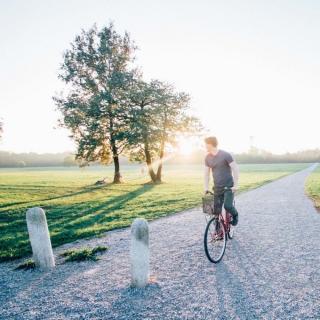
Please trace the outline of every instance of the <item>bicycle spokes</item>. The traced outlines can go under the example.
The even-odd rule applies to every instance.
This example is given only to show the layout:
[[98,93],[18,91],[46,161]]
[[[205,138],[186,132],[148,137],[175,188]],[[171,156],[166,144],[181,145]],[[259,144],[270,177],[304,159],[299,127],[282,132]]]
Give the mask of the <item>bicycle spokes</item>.
[[205,250],[207,256],[210,261],[215,263],[219,262],[222,258],[225,251],[226,243],[226,231],[223,222],[219,219],[215,217],[211,219],[208,223],[206,228],[204,240]]

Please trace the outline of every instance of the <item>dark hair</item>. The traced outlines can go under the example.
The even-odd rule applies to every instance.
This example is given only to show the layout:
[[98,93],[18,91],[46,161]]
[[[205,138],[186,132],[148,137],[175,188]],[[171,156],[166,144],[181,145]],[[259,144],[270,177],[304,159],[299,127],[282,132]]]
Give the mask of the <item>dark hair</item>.
[[213,145],[211,146],[217,147],[218,143],[217,138],[213,136],[209,137],[208,137],[204,139],[205,143],[208,144]]

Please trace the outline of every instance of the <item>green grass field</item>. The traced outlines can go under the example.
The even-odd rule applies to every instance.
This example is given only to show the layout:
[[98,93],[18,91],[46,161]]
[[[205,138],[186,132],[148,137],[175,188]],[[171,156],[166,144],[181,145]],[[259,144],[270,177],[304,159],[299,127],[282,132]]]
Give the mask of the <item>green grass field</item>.
[[[95,181],[105,176],[112,178],[112,168],[67,169],[61,168],[0,169],[0,261],[12,259],[28,255],[31,251],[28,238],[25,215],[27,209],[36,206],[41,206],[46,212],[53,247],[81,238],[96,236],[106,231],[131,225],[132,219],[139,216],[150,220],[196,206],[200,203],[203,186],[203,167],[195,165],[169,165],[164,168],[164,183],[159,185],[146,184],[148,177],[140,172],[140,166],[122,166],[122,173],[125,179],[125,183],[120,185],[109,184],[97,187],[93,185]],[[240,165],[240,191],[248,190],[283,176],[302,169],[309,165],[303,164],[276,164],[272,165]]]
[[307,180],[306,186],[306,190],[308,194],[313,200],[317,209],[320,210],[320,167],[319,164],[315,171],[311,174]]

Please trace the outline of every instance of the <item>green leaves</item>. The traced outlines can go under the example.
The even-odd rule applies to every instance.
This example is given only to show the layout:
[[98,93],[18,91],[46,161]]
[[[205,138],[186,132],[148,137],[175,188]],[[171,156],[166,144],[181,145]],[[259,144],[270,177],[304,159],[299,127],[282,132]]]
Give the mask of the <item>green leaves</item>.
[[112,23],[99,30],[95,25],[87,31],[83,30],[74,40],[70,47],[64,54],[59,77],[66,85],[66,91],[53,99],[62,115],[61,125],[69,129],[77,145],[77,151],[76,158],[85,165],[98,160],[102,163],[107,164],[113,160],[115,164],[115,175],[120,176],[118,157],[123,150],[132,160],[145,161],[150,165],[154,160],[163,158],[167,144],[174,145],[177,135],[183,132],[189,132],[198,128],[199,121],[187,113],[190,99],[189,95],[183,92],[177,92],[172,85],[156,80],[144,82],[141,71],[133,65],[136,46],[127,33],[120,35]]
[[[153,80],[148,83],[141,80],[137,79],[133,86],[134,88],[130,93],[130,102],[128,122],[130,129],[130,134],[127,139],[130,147],[128,153],[131,159],[142,161],[146,161],[149,153],[151,163],[157,161],[161,164],[158,160],[164,157],[166,146],[175,144],[177,136],[182,133],[193,132],[200,129],[200,125],[199,120],[194,117],[188,115],[189,103],[190,99],[189,95],[183,92],[176,92],[175,88],[171,85],[157,80]],[[160,181],[162,176],[157,176]]]
[[53,99],[62,115],[61,124],[70,130],[78,147],[76,157],[83,161],[83,165],[98,160],[102,163],[106,164],[119,154],[118,147],[125,136],[123,132],[125,128],[120,116],[126,106],[123,93],[127,92],[129,75],[132,71],[129,67],[133,60],[134,45],[126,33],[123,37],[115,31],[113,23],[98,31],[96,25],[87,31],[83,30],[76,38],[64,55],[64,59],[59,77],[66,83],[67,91]]

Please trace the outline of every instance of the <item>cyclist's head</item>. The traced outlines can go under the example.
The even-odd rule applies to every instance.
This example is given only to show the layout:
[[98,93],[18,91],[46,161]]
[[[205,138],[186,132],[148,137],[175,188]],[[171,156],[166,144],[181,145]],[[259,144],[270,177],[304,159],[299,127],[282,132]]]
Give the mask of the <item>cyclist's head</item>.
[[209,137],[208,137],[204,139],[206,146],[207,151],[209,152],[217,148],[218,144],[217,138],[213,136]]

